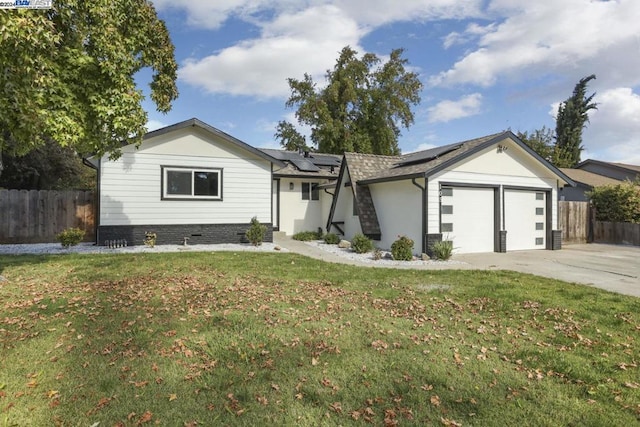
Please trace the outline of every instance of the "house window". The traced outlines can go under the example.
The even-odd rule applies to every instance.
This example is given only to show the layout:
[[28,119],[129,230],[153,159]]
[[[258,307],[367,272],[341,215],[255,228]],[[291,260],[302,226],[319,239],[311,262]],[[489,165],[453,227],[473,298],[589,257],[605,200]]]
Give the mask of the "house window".
[[542,238],[536,238],[535,241],[536,246],[539,246],[544,244],[544,239]]
[[453,188],[449,187],[442,187],[441,190],[441,196],[446,197],[444,196],[449,197],[453,196]]
[[222,200],[222,170],[218,169],[167,167],[162,167],[162,199],[189,199]]
[[453,214],[453,206],[451,205],[442,205],[442,214]]
[[536,200],[544,200],[544,193],[536,193]]
[[536,215],[544,215],[544,208],[536,208]]
[[442,223],[441,226],[441,231],[444,232],[452,232],[453,230],[453,223]]
[[537,223],[536,224],[536,230],[544,230],[544,223],[539,222]]
[[301,186],[301,192],[302,200],[319,200],[319,191],[317,183],[313,183],[303,182]]

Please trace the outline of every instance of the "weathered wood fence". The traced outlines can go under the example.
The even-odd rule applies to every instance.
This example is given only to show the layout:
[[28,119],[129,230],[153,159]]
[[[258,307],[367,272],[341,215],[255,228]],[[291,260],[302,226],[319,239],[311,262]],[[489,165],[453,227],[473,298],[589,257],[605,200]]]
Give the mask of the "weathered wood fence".
[[559,227],[562,231],[562,240],[563,244],[587,243],[590,239],[590,226],[591,210],[588,202],[564,201],[560,201],[558,207]]
[[628,223],[616,223],[612,222],[594,221],[594,235],[593,242],[598,243],[620,244],[640,246],[640,224]]
[[93,241],[95,237],[95,197],[93,191],[54,191],[22,190],[0,190],[0,244],[17,243],[37,243],[56,242],[55,235],[67,228],[75,227],[85,230],[85,241]]

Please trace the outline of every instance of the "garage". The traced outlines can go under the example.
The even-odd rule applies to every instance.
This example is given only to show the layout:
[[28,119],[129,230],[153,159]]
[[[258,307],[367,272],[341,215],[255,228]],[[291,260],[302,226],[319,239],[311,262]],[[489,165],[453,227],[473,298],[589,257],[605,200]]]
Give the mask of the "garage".
[[546,249],[547,216],[546,195],[544,191],[521,190],[515,189],[505,189],[504,194],[504,207],[506,238],[506,247],[507,251],[519,250]]
[[460,187],[443,186],[441,190],[441,231],[444,239],[453,241],[454,250],[459,253],[493,252],[495,247],[495,188]]

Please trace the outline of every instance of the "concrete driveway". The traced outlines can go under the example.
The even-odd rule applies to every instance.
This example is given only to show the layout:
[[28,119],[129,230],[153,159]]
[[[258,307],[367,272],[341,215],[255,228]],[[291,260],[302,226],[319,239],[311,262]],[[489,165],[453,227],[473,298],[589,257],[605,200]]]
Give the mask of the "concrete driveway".
[[[389,268],[406,268],[431,270],[454,269],[509,270],[543,276],[568,282],[589,285],[617,293],[640,297],[640,247],[598,244],[580,244],[578,245],[567,245],[558,251],[541,250],[523,251],[516,251],[505,253],[489,253],[453,255],[453,263],[431,263],[424,265],[409,264],[401,266],[389,266]],[[344,258],[292,239],[282,233],[274,233],[274,242],[294,252],[328,262],[343,263],[355,265],[380,268],[385,267],[378,264],[366,264]]]
[[515,251],[502,254],[498,253],[469,254],[455,256],[456,260],[463,261],[479,269],[498,270],[510,270],[538,275],[561,280],[568,282],[590,285],[613,292],[640,297],[640,247],[599,244],[566,245],[559,251],[538,250],[532,251]]

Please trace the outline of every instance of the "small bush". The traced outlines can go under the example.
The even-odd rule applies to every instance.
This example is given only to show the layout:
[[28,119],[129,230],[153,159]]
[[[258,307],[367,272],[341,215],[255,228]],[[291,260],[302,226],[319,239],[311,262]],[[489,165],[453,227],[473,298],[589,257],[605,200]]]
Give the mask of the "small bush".
[[322,239],[322,236],[320,232],[312,231],[303,231],[296,233],[291,237],[295,240],[303,241],[320,240]]
[[324,236],[324,240],[326,244],[337,244],[339,243],[341,239],[340,238],[337,234],[333,233],[329,233]]
[[374,251],[373,255],[373,259],[377,261],[382,259],[383,257],[383,252],[380,248],[376,248]]
[[259,246],[262,244],[265,235],[267,231],[267,226],[260,223],[258,219],[254,216],[251,220],[250,225],[245,234],[250,243],[255,246]]
[[56,238],[61,244],[64,248],[69,248],[70,246],[74,246],[78,244],[83,240],[85,235],[85,231],[78,228],[69,228],[56,235]]
[[406,236],[400,236],[391,246],[391,252],[394,260],[411,261],[413,258],[413,253],[414,241]]
[[448,260],[452,256],[453,250],[453,241],[441,241],[433,244],[432,249],[434,256],[437,260]]
[[351,247],[356,253],[360,254],[367,253],[373,251],[374,247],[372,240],[362,234],[358,233],[353,238],[351,242]]

